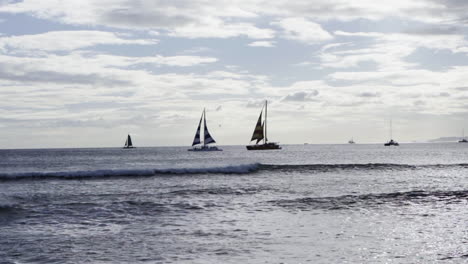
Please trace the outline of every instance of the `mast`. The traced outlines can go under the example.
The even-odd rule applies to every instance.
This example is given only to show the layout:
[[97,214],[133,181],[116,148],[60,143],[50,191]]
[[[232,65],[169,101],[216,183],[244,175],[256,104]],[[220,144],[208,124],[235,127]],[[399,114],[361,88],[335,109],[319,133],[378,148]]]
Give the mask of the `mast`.
[[206,132],[206,108],[204,108],[203,113],[203,125],[204,123],[203,130],[203,145],[205,148],[206,144],[206,140],[205,138]]
[[392,132],[392,119],[390,119],[390,139],[392,140],[393,139]]
[[265,138],[264,136],[264,144],[268,143],[267,142],[267,100],[265,100],[265,114],[264,129],[265,133],[264,131]]

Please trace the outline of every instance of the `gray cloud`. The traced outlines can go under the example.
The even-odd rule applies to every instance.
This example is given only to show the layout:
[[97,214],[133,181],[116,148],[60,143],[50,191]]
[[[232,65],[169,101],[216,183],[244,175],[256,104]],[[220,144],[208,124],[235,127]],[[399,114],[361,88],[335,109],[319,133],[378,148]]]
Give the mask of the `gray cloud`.
[[453,26],[426,26],[428,27],[423,27],[411,29],[405,31],[403,32],[407,34],[418,35],[446,35],[459,34],[460,32],[460,28]]
[[289,94],[282,99],[284,101],[313,101],[314,99],[313,97],[317,96],[320,93],[316,90],[313,90],[309,92],[302,91]]
[[376,92],[362,92],[356,95],[359,97],[370,97],[368,98],[376,97],[380,97],[381,95],[380,93]]
[[263,100],[257,100],[255,101],[249,101],[246,106],[246,107],[251,108],[258,108],[262,107],[265,101]]
[[93,85],[100,85],[108,87],[119,86],[126,86],[131,85],[131,82],[126,80],[120,80],[115,78],[105,77],[98,74],[78,74],[64,73],[49,71],[26,71],[14,72],[7,70],[3,67],[0,66],[0,79],[3,80],[14,81],[28,83],[45,83],[68,84]]

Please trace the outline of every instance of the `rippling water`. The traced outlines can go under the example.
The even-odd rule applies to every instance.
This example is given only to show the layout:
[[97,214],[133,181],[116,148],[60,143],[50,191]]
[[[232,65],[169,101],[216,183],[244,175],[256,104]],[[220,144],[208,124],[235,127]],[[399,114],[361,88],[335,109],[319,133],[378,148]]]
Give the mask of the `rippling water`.
[[468,144],[408,144],[395,148],[386,148],[380,145],[307,145],[285,146],[281,151],[246,151],[244,147],[225,147],[223,152],[203,153],[189,152],[184,148],[91,149],[0,150],[0,263],[124,263],[138,261],[154,263],[429,263],[438,261],[464,263],[468,261]]

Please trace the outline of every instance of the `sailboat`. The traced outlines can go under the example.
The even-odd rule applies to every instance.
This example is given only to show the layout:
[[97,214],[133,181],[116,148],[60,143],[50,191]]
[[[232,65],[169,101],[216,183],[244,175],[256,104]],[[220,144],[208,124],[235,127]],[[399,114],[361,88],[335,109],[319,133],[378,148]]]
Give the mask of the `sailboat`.
[[390,120],[390,141],[384,144],[384,146],[399,146],[399,143],[396,141],[392,139],[392,120]]
[[457,142],[462,143],[468,143],[468,140],[465,138],[464,133],[464,128],[462,131],[462,139]]
[[[256,145],[250,145],[246,146],[247,150],[264,150],[277,149],[281,149],[281,148],[278,143],[272,142],[268,142],[267,133],[267,101],[265,101],[265,105],[262,109],[256,125],[252,136],[251,141],[256,140],[257,140],[255,144]],[[263,122],[262,121],[263,108],[265,111],[265,118]],[[263,144],[259,144],[259,143],[262,139],[263,140]]]
[[[223,150],[215,146],[208,146],[208,144],[216,143],[216,142],[211,135],[208,130],[208,128],[206,124],[206,115],[205,108],[202,113],[196,133],[193,141],[192,146],[193,148],[187,150],[190,151],[221,151]],[[202,144],[201,140],[201,136],[200,138],[202,121],[203,119],[204,130],[203,128],[204,134],[204,139]],[[200,144],[200,147],[196,147],[196,146]]]
[[355,142],[352,137],[348,142],[350,144],[355,144]]
[[123,148],[126,149],[128,149],[135,148],[132,143],[132,140],[130,135],[128,134],[125,144]]

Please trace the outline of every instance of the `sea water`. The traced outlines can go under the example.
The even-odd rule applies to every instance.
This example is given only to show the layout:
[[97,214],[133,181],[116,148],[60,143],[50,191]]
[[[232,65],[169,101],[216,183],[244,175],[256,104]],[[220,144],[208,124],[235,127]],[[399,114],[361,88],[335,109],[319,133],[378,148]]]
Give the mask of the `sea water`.
[[244,146],[222,146],[223,152],[190,152],[184,147],[139,148],[126,150],[117,148],[83,149],[0,150],[0,263],[128,263],[135,262],[160,263],[430,263],[440,261],[447,263],[467,263],[468,256],[468,144],[403,144],[399,147],[385,147],[381,145],[284,145],[282,150],[247,151]]

